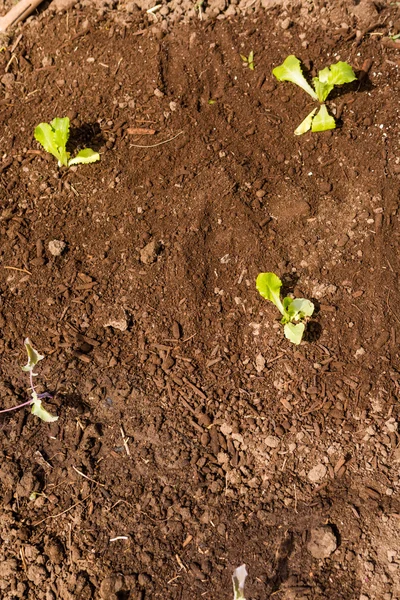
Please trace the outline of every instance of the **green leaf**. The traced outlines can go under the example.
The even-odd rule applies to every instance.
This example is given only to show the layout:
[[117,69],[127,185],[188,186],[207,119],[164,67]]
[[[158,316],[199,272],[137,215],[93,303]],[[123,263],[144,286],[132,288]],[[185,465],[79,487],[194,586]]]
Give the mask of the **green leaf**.
[[100,160],[100,155],[96,152],[91,149],[87,148],[82,150],[73,158],[68,161],[68,166],[79,164],[87,164],[95,162]]
[[46,123],[41,123],[34,129],[34,136],[37,141],[42,145],[44,149],[55,157],[60,162],[60,154],[54,140],[54,132],[50,124]]
[[58,148],[65,148],[69,138],[69,132],[70,122],[68,117],[63,118],[54,118],[50,124],[54,132],[54,141]]
[[351,82],[356,80],[356,76],[352,68],[349,64],[345,62],[340,61],[335,64],[333,64],[329,67],[319,72],[319,78],[321,82],[325,82],[334,85],[340,85]]
[[63,118],[56,118],[51,121],[51,125],[54,131],[54,143],[56,144],[58,151],[60,155],[59,166],[68,166],[68,161],[70,154],[66,150],[66,145],[68,141],[69,137],[69,132],[70,122],[68,117]]
[[312,124],[312,132],[316,132],[330,130],[336,128],[335,119],[329,114],[327,110],[326,105],[322,104],[319,111],[313,119]]
[[297,85],[310,95],[313,99],[317,100],[318,99],[317,95],[305,78],[301,69],[301,62],[293,55],[289,55],[281,65],[273,69],[272,74],[280,81],[289,81]]
[[324,102],[335,85],[340,85],[354,81],[356,77],[352,68],[348,63],[343,62],[339,62],[319,71],[318,78],[313,78],[313,84],[320,102]]
[[323,82],[322,82],[317,78],[313,78],[313,84],[318,97],[319,102],[324,102],[329,94],[332,90],[334,87],[334,85],[329,83]]
[[246,569],[246,565],[244,564],[239,567],[235,569],[232,577],[234,594],[234,600],[246,600],[244,596],[244,585],[248,574]]
[[45,357],[41,355],[33,348],[30,341],[27,337],[24,342],[27,351],[28,357],[28,361],[26,365],[22,367],[22,370],[26,372],[31,372],[34,368],[38,362]]
[[317,108],[315,108],[303,121],[296,129],[294,132],[295,135],[301,135],[305,133],[311,129],[313,118],[317,110]]
[[67,166],[69,154],[66,150],[66,145],[69,135],[69,119],[67,118],[55,118],[50,124],[46,123],[41,123],[35,128],[34,135],[35,139],[42,145],[45,150],[51,154],[58,160],[59,166]]
[[52,415],[42,407],[42,403],[40,399],[37,398],[36,392],[33,392],[32,395],[33,400],[31,412],[45,422],[49,423],[50,422],[54,422],[58,420],[58,416],[54,416]]
[[283,314],[285,313],[284,307],[281,301],[280,296],[280,291],[282,283],[278,276],[270,272],[265,273],[261,273],[257,276],[256,283],[256,287],[261,296],[273,302],[280,312]]
[[286,338],[294,344],[299,345],[302,339],[304,333],[305,327],[305,323],[299,323],[295,324],[289,323],[284,326],[284,333]]
[[[296,320],[296,321],[301,320],[307,317],[311,317],[314,311],[314,304],[310,300],[302,298],[293,299],[287,309],[291,321]],[[286,297],[284,301],[285,304]]]

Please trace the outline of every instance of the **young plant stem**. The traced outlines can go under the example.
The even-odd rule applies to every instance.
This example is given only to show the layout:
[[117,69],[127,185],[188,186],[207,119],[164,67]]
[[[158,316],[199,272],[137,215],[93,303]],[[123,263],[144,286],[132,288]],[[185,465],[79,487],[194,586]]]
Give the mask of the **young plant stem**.
[[[53,397],[51,395],[45,392],[45,393],[37,395],[34,384],[33,379],[34,374],[32,369],[29,374],[30,378],[30,385],[32,392],[36,397],[38,399],[49,398]],[[21,404],[11,408],[0,410],[0,414],[13,411],[26,406],[30,405],[34,402],[34,398],[31,398],[31,399]]]
[[0,414],[16,410],[23,407],[27,406],[33,403],[33,399],[30,399],[30,400],[19,405],[11,408],[0,410]]

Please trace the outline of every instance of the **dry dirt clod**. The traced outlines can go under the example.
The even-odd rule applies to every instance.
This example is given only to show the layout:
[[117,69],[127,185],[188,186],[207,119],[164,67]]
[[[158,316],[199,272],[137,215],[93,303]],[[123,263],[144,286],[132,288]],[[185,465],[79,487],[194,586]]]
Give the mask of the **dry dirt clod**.
[[62,254],[66,247],[66,243],[64,241],[60,240],[51,240],[48,244],[48,248],[51,255],[54,256],[59,256]]
[[307,545],[307,549],[314,558],[321,559],[329,557],[337,548],[337,539],[331,526],[327,525],[310,530],[310,539]]
[[110,327],[122,331],[126,331],[128,327],[128,320],[126,317],[125,311],[121,308],[120,310],[110,311],[108,318],[103,324],[103,328]]
[[180,324],[176,321],[173,321],[172,326],[172,338],[179,340],[181,336],[181,328]]
[[313,483],[319,482],[321,480],[325,477],[327,470],[326,466],[321,463],[314,467],[309,471],[307,476],[309,480]]
[[157,257],[160,252],[162,247],[161,243],[153,240],[147,244],[140,252],[140,259],[142,263],[146,264],[150,264],[154,263],[157,259]]

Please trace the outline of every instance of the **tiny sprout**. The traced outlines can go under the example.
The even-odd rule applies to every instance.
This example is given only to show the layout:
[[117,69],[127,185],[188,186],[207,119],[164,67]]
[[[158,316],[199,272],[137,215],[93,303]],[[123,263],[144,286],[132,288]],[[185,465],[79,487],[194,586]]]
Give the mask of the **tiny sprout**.
[[52,398],[52,396],[47,393],[37,394],[33,381],[33,377],[37,375],[33,371],[38,362],[45,357],[41,355],[32,347],[30,340],[27,337],[24,342],[28,357],[28,361],[26,365],[22,367],[22,371],[29,372],[31,393],[31,398],[26,402],[12,408],[0,410],[0,413],[5,413],[27,406],[32,405],[31,412],[45,422],[53,422],[59,419],[58,417],[52,415],[42,407],[42,399],[47,398]]
[[240,567],[236,568],[234,572],[232,577],[234,594],[234,600],[246,600],[244,596],[244,589],[245,581],[247,577],[248,573],[247,572],[246,565],[242,564]]
[[247,67],[251,70],[253,70],[255,69],[254,60],[254,54],[253,50],[251,50],[247,58],[245,55],[240,55],[241,58],[244,66],[249,66]]
[[34,137],[42,146],[47,152],[51,154],[57,159],[59,167],[63,166],[68,167],[79,164],[86,164],[95,162],[100,160],[100,154],[89,148],[82,149],[74,158],[70,158],[70,153],[65,149],[70,135],[70,122],[68,117],[63,118],[55,118],[49,123],[41,123],[34,129]]
[[281,301],[280,290],[282,286],[282,282],[276,274],[270,273],[260,273],[257,278],[256,283],[256,287],[261,296],[274,304],[282,314],[281,324],[283,324],[285,337],[298,346],[301,342],[305,329],[305,324],[308,318],[311,317],[314,311],[314,304],[307,299],[286,297]]
[[272,72],[278,81],[288,81],[300,87],[316,101],[319,101],[321,107],[316,115],[317,108],[313,109],[294,131],[295,135],[302,135],[311,129],[312,132],[318,132],[330,130],[336,128],[336,121],[329,113],[324,103],[328,96],[335,86],[350,83],[357,79],[352,68],[348,63],[340,61],[325,68],[319,72],[318,77],[314,77],[312,81],[314,88],[309,84],[302,73],[301,64],[295,55],[289,55],[282,64],[274,68]]

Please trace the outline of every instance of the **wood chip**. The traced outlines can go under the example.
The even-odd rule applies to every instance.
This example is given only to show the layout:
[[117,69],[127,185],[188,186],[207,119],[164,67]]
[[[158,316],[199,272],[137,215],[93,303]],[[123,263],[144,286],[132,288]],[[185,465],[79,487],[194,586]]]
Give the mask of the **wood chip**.
[[126,132],[131,135],[154,135],[157,131],[153,129],[143,128],[127,128]]
[[182,545],[183,549],[184,548],[193,540],[193,536],[189,534],[186,538]]
[[343,455],[337,462],[334,468],[334,472],[336,475],[344,464],[345,466],[346,460],[344,456]]
[[207,396],[197,387],[192,383],[185,377],[184,376],[183,380],[192,390],[195,394],[196,394],[201,398],[206,401],[207,400]]

